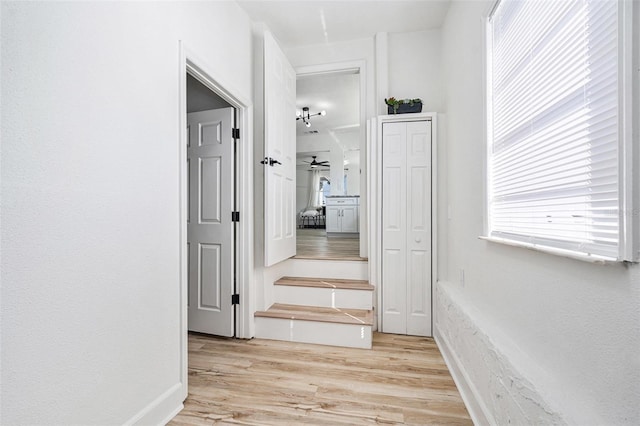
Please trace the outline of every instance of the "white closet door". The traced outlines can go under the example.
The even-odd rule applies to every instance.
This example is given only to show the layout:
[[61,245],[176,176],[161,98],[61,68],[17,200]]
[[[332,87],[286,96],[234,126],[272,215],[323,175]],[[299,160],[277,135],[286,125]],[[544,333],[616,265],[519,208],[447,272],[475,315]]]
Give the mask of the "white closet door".
[[406,192],[408,197],[406,206],[407,224],[407,238],[406,242],[407,254],[407,302],[406,306],[407,318],[407,324],[406,335],[431,336],[431,271],[432,265],[431,230],[431,121],[426,121],[406,123],[407,147],[406,174],[407,178],[407,185]]
[[426,336],[431,335],[431,127],[431,121],[384,123],[382,134],[382,308],[382,331],[388,333],[408,334]]
[[382,221],[383,225],[382,242],[382,331],[386,333],[406,334],[406,303],[407,297],[406,284],[407,280],[406,261],[406,212],[405,207],[407,200],[406,163],[406,123],[383,123],[382,146]]

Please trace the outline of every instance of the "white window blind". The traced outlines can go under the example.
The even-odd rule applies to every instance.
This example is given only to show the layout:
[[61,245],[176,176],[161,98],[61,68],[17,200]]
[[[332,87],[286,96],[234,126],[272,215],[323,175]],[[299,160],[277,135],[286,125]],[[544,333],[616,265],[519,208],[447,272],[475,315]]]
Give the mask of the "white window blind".
[[501,0],[489,18],[488,37],[488,195],[489,237],[599,257],[615,259],[619,256],[620,229],[619,150],[618,5],[616,1],[553,1]]

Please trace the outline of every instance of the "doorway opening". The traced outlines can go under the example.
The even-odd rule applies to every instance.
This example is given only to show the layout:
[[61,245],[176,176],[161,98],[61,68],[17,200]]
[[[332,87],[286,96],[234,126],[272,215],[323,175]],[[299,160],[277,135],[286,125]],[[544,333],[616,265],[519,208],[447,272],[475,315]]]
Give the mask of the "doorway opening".
[[[252,189],[253,173],[253,160],[252,103],[250,97],[229,88],[236,87],[225,79],[220,79],[214,67],[209,66],[183,42],[179,42],[180,65],[178,74],[179,112],[178,141],[176,147],[179,207],[176,217],[177,221],[179,240],[178,254],[179,262],[178,290],[180,323],[180,356],[181,362],[180,385],[183,398],[187,398],[188,366],[188,330],[189,288],[188,290],[189,266],[188,220],[189,216],[189,170],[187,158],[187,147],[189,140],[187,114],[187,76],[191,76],[234,109],[235,114],[234,137],[235,172],[233,185],[235,192],[233,198],[235,217],[233,264],[235,293],[233,308],[233,333],[236,338],[252,338],[252,320],[255,304],[251,296],[255,290],[254,278],[253,195]],[[205,246],[207,256],[215,257],[215,247]],[[207,206],[209,214],[217,209],[211,197]],[[228,215],[232,212],[224,212]]]
[[366,184],[365,83],[364,62],[349,62],[297,68],[296,109],[303,116],[310,113],[309,120],[298,120],[296,124],[296,212],[297,236],[296,259],[367,261],[368,256]]
[[187,145],[188,203],[187,213],[188,301],[188,331],[235,338],[236,313],[234,307],[234,295],[238,294],[236,287],[236,249],[237,223],[234,219],[236,208],[237,159],[235,154],[237,109],[187,71],[186,78]]

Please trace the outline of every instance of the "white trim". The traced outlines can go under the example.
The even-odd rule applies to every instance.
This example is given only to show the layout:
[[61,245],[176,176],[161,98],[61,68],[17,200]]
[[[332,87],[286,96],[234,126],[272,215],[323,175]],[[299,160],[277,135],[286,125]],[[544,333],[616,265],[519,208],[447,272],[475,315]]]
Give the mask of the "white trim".
[[358,72],[362,74],[366,64],[364,60],[355,60],[351,61],[347,61],[327,63],[295,67],[296,77],[307,77],[311,76],[331,73],[354,72],[354,73]]
[[543,246],[533,243],[528,243],[514,240],[506,239],[490,236],[479,236],[478,238],[482,240],[514,247],[518,247],[532,250],[540,252],[569,258],[582,261],[601,264],[608,263],[619,263],[619,261],[614,258],[610,258],[602,256],[583,254],[569,250],[564,250],[557,248]]
[[[377,312],[379,312],[379,301],[380,295],[379,286],[381,274],[381,268],[378,256],[381,239],[379,214],[377,210],[379,189],[381,186],[381,180],[379,174],[381,166],[379,159],[380,157],[377,140],[377,120],[375,117],[367,121],[368,138],[367,165],[368,172],[367,183],[368,196],[367,209],[369,213],[369,227],[368,231],[369,249],[368,263],[369,271],[369,281],[376,289],[376,293],[374,303]],[[377,314],[376,329],[381,330],[380,326],[381,322],[380,315]]]
[[[433,319],[434,306],[433,291],[438,275],[437,250],[438,246],[437,233],[438,187],[437,174],[438,138],[437,113],[433,112],[422,113],[383,115],[372,118],[370,127],[371,137],[368,144],[370,152],[368,168],[369,172],[368,181],[369,210],[370,214],[369,233],[369,240],[371,244],[369,256],[370,283],[376,287],[378,312],[382,304],[382,292],[379,287],[382,279],[381,263],[382,255],[381,249],[382,233],[380,213],[382,206],[380,194],[382,189],[382,145],[378,136],[382,134],[382,127],[384,123],[419,121],[431,120],[432,128],[432,147],[431,164],[432,168],[431,207],[431,226],[432,234],[431,249],[432,255],[431,288],[432,300],[431,313],[431,331],[433,335]],[[382,330],[382,315],[377,314],[377,330]]]
[[632,26],[628,32],[632,34],[632,42],[629,48],[632,51],[631,56],[632,61],[630,65],[632,70],[631,85],[632,110],[630,113],[633,121],[629,124],[633,126],[631,139],[629,142],[628,160],[632,165],[628,177],[633,183],[634,187],[629,189],[633,194],[632,202],[629,202],[626,207],[631,210],[627,211],[627,216],[635,228],[631,231],[634,241],[633,252],[630,254],[635,261],[640,261],[640,151],[640,23],[640,4],[637,2],[629,2],[631,9],[628,17],[630,21],[624,22]]
[[433,337],[453,379],[474,425],[488,425],[493,424],[487,419],[491,418],[490,413],[486,406],[481,400],[477,398],[478,392],[466,373],[461,363],[455,353],[451,348],[446,338],[439,331],[434,325]]
[[238,144],[237,201],[241,217],[238,227],[237,267],[237,289],[241,296],[241,302],[237,308],[236,336],[243,338],[251,338],[253,330],[252,319],[254,309],[253,296],[255,292],[253,276],[253,218],[254,214],[252,194],[253,172],[252,164],[253,150],[253,107],[251,101],[243,97],[238,90],[223,80],[212,70],[216,68],[210,66],[186,46],[184,42],[179,41],[179,122],[177,152],[179,176],[179,210],[178,214],[180,246],[179,251],[180,264],[179,285],[180,311],[180,350],[181,362],[180,381],[182,385],[183,400],[187,397],[188,359],[187,288],[188,283],[187,270],[187,227],[186,223],[188,178],[186,168],[186,73],[191,74],[235,108],[238,114],[238,126],[241,136]]
[[187,243],[188,239],[187,226],[188,198],[188,174],[186,165],[187,159],[186,147],[188,138],[187,131],[187,90],[186,83],[187,61],[187,52],[183,42],[179,40],[179,68],[178,72],[179,96],[179,123],[177,147],[178,171],[178,184],[179,206],[178,216],[179,236],[179,278],[180,346],[180,379],[183,402],[188,394],[188,277],[188,252]]
[[[360,161],[361,176],[360,181],[361,206],[367,205],[367,178],[368,172],[366,162],[367,143],[366,142],[366,83],[367,79],[366,70],[366,61],[362,60],[347,61],[303,66],[295,68],[297,78],[317,75],[350,72],[359,73],[359,79],[360,115],[359,124],[360,128],[359,135]],[[359,208],[360,240],[360,257],[369,257],[369,249],[368,232],[361,231],[368,228],[369,212],[365,209]]]
[[185,407],[182,403],[185,398],[182,396],[183,386],[183,381],[175,384],[159,396],[130,419],[123,424],[126,426],[137,425],[166,424]]
[[496,0],[487,11],[483,18],[484,34],[481,41],[482,45],[482,79],[484,98],[482,114],[483,112],[484,133],[483,131],[484,157],[482,160],[482,167],[483,177],[482,181],[483,187],[483,234],[488,235],[491,228],[490,224],[491,216],[489,212],[489,202],[490,196],[489,192],[491,187],[490,183],[489,166],[490,152],[489,135],[492,134],[492,120],[489,119],[492,113],[492,95],[490,88],[492,85],[490,81],[492,75],[491,68],[491,63],[488,59],[489,54],[488,49],[492,44],[491,39],[491,33],[489,23],[490,18],[498,4],[500,0]]
[[[639,121],[637,112],[634,116],[633,91],[634,75],[634,30],[633,26],[634,2],[624,1],[619,3],[619,25],[618,32],[620,40],[619,47],[619,71],[620,75],[619,90],[620,95],[619,104],[620,111],[619,130],[619,189],[621,198],[619,218],[620,226],[620,238],[619,259],[633,261],[640,261],[639,244],[639,229],[637,217],[640,213],[637,209],[639,200],[635,200],[634,195],[637,183],[634,179],[634,157],[637,162],[637,155],[634,151],[633,135],[634,131],[638,132]],[[636,3],[635,8],[640,9]],[[636,162],[636,167],[640,166]],[[636,9],[635,13],[639,14]]]

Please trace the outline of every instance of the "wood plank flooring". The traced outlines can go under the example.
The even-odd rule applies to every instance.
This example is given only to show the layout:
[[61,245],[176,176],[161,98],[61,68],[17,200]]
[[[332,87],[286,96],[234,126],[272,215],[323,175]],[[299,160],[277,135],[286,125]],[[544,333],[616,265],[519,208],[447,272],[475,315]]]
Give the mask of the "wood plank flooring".
[[293,425],[304,424],[327,425],[406,424],[421,425],[430,424],[472,425],[465,407],[433,339],[375,333],[372,350],[342,348],[256,339],[246,341],[191,334],[189,338],[189,396],[181,413],[171,421],[171,425],[235,424],[253,425]]
[[297,251],[296,258],[311,259],[342,260],[358,260],[365,261],[368,259],[359,257],[359,238],[331,237],[327,237],[325,229],[302,228],[297,230]]

